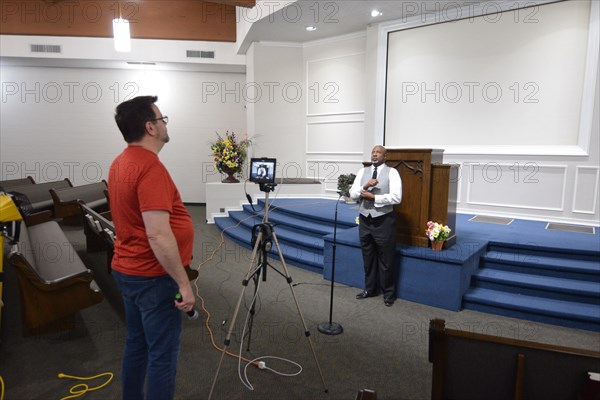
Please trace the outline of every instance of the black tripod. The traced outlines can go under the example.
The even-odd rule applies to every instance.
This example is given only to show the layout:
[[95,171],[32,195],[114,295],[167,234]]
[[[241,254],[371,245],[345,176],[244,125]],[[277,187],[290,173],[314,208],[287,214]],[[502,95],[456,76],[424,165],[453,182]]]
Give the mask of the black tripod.
[[[250,346],[252,334],[252,330],[255,312],[257,294],[261,278],[263,282],[266,282],[268,266],[270,267],[275,271],[285,278],[287,277],[270,264],[268,262],[268,254],[271,250],[273,241],[273,226],[267,222],[263,222],[254,226],[252,232],[252,247],[258,246],[257,257],[258,257],[255,270],[250,275],[254,283],[254,291],[251,304],[249,311],[247,347],[245,351],[250,351]],[[249,283],[245,280],[243,282],[244,287]]]
[[[266,282],[266,272],[269,266],[281,275],[286,281],[290,289],[310,347],[322,382],[325,393],[328,393],[323,376],[309,332],[292,285],[292,279],[289,273],[274,230],[268,221],[269,200],[269,192],[274,189],[275,184],[260,184],[260,190],[266,193],[265,200],[265,214],[262,223],[255,226],[253,229],[254,246],[250,264],[248,271],[242,283],[243,287],[238,299],[228,330],[224,343],[224,345],[215,376],[213,380],[208,399],[211,400],[221,367],[224,356],[230,343],[232,334],[239,311],[244,297],[244,293],[250,280],[253,279],[255,283],[254,299],[251,308],[250,313],[248,348],[250,344],[250,337],[254,312],[254,305],[260,277]],[[267,255],[271,248],[274,243],[283,267],[283,272],[278,270],[268,263],[267,259]],[[256,259],[258,254],[260,254],[260,258]]]

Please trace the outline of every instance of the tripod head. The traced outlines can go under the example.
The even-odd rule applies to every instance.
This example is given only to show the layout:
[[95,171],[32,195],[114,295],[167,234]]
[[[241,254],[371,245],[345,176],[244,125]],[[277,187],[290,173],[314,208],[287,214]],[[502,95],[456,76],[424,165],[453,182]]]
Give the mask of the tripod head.
[[274,190],[277,185],[276,183],[259,183],[259,187],[262,192],[268,193],[274,191]]
[[261,240],[259,245],[259,249],[266,254],[272,249],[273,231],[273,226],[268,223],[263,223],[254,225],[252,232],[251,244],[254,249],[260,233],[263,233],[260,236]]

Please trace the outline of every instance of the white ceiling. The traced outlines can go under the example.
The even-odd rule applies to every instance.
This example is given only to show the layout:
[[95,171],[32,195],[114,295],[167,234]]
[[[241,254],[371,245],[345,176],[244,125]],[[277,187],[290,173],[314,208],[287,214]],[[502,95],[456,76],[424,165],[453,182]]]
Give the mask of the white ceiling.
[[[500,8],[490,0],[475,0],[471,1],[453,0],[342,0],[335,1],[328,0],[299,0],[269,16],[255,22],[256,17],[252,10],[240,10],[240,17],[254,22],[248,36],[250,42],[257,41],[304,42],[363,31],[371,24],[395,20],[405,20],[420,15],[441,12],[441,18],[449,20],[455,19],[459,12],[458,7],[467,7],[467,12],[463,11],[463,17],[468,17],[468,8],[474,8],[478,4],[490,3],[488,7],[490,11]],[[383,13],[378,17],[371,17],[371,12],[374,8]],[[306,26],[315,26],[318,30],[310,32],[306,31]],[[506,0],[494,0],[498,5]],[[513,5],[519,2],[513,0]]]

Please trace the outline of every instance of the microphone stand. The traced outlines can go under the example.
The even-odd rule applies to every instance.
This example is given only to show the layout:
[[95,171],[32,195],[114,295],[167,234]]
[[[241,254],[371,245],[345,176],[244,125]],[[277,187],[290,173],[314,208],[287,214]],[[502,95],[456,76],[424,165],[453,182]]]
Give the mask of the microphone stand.
[[334,285],[335,279],[336,248],[337,246],[336,237],[337,233],[337,229],[338,209],[339,201],[342,195],[340,192],[335,207],[334,228],[334,232],[332,250],[332,270],[331,283],[330,300],[329,321],[318,324],[318,331],[324,334],[331,335],[337,335],[343,333],[343,327],[338,323],[332,322],[333,304]]

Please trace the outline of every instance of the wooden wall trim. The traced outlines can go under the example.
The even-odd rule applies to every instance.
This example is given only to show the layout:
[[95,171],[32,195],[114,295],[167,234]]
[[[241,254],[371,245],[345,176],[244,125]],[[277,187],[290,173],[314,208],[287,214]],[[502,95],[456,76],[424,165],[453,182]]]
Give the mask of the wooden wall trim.
[[105,0],[56,0],[52,1],[34,0],[20,1],[0,0],[1,19],[0,34],[56,36],[95,37],[112,37],[112,19],[120,16],[130,21],[131,37],[139,39],[158,39],[236,42],[236,12],[234,6],[201,1],[185,0],[135,0],[129,1]]

